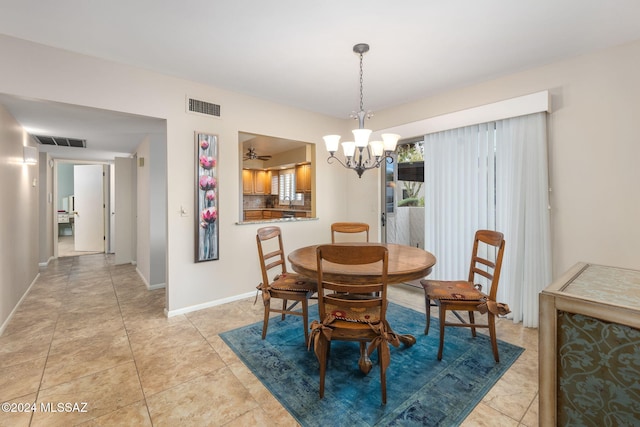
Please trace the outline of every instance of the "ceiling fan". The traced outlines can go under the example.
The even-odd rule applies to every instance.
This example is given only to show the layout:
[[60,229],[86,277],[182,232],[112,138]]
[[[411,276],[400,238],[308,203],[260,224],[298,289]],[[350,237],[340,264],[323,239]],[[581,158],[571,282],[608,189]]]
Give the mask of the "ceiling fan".
[[272,155],[259,155],[255,152],[255,148],[251,147],[249,147],[247,153],[244,155],[243,160],[267,160],[271,159]]

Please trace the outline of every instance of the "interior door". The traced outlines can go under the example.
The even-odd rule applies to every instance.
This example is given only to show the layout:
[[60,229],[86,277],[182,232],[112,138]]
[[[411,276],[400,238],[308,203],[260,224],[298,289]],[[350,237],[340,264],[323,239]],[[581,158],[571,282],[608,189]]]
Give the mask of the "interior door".
[[75,201],[74,206],[74,245],[76,251],[103,252],[105,243],[104,236],[104,209],[103,186],[103,165],[74,165],[74,197]]

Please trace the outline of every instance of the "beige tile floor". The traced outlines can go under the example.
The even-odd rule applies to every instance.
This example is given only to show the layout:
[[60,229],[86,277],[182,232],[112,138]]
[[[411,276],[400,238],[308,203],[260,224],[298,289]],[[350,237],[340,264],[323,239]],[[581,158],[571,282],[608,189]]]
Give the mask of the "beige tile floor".
[[58,257],[78,256],[97,253],[98,252],[76,251],[75,246],[74,236],[64,236],[58,235]]
[[[170,318],[164,318],[164,290],[148,291],[132,266],[114,266],[110,255],[98,254],[58,259],[45,268],[0,338],[0,402],[35,405],[36,410],[19,413],[0,412],[0,426],[241,426],[296,426],[296,422],[223,342],[218,333],[262,320],[262,305],[253,305],[253,298]],[[498,323],[499,338],[527,348],[519,360],[488,393],[463,424],[467,426],[537,426],[537,330],[524,328],[502,318]],[[424,312],[422,290],[406,286],[395,286],[390,289],[390,300]],[[50,403],[55,410],[58,403],[68,403],[72,411],[44,412],[41,407]]]

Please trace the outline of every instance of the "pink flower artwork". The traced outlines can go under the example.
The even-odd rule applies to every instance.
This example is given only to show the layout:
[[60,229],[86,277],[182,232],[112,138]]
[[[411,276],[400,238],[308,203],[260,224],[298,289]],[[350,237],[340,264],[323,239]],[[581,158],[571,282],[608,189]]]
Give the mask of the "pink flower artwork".
[[196,208],[195,212],[199,214],[196,225],[197,230],[196,261],[218,260],[219,256],[218,251],[218,192],[217,171],[217,136],[211,135],[196,132],[195,144],[196,148],[196,185],[198,186]]
[[205,191],[214,189],[216,186],[216,179],[208,175],[201,175],[199,179],[199,186],[201,190]]
[[214,207],[209,207],[204,210],[203,210],[201,214],[201,218],[203,222],[203,224],[209,224],[215,222],[217,218],[217,209]]
[[216,161],[213,157],[204,155],[199,156],[199,163],[202,168],[207,170],[211,169],[216,166]]

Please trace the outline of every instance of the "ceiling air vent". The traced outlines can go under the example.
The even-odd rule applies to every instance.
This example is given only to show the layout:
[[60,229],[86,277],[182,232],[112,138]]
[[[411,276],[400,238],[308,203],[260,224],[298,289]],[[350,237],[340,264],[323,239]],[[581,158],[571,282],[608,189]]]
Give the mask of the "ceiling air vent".
[[38,135],[33,135],[39,143],[43,145],[59,146],[81,148],[86,148],[86,140],[82,139],[61,137],[42,136]]
[[195,113],[203,114],[216,117],[220,117],[220,105],[208,102],[187,97],[187,111]]

